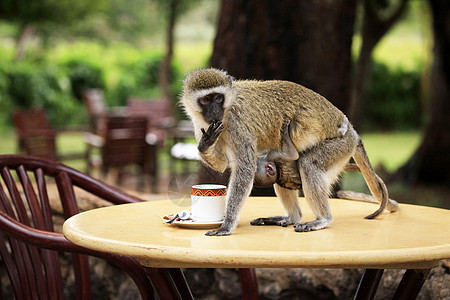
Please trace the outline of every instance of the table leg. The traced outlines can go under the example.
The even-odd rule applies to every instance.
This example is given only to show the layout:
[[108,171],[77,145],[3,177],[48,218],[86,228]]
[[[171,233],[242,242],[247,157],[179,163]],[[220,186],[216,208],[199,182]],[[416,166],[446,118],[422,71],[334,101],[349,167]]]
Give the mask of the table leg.
[[373,299],[376,293],[378,286],[383,274],[384,270],[382,269],[366,269],[363,274],[359,285],[355,295],[354,300],[360,300],[365,299],[369,300]]
[[187,299],[192,300],[193,296],[188,286],[183,273],[182,273],[181,269],[173,269],[151,268],[145,268],[145,269],[160,300],[161,299],[173,300],[176,299]]
[[404,300],[402,299],[407,300],[416,299],[423,285],[424,284],[431,269],[408,269],[405,273],[392,299]]
[[241,268],[239,269],[241,282],[242,292],[242,299],[245,300],[257,300],[258,298],[258,288],[256,276],[254,268]]

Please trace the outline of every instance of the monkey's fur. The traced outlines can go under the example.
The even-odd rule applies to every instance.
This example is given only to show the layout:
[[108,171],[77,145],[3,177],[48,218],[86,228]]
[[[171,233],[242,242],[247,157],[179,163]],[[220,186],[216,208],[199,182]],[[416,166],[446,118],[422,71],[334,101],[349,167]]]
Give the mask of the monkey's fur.
[[[331,186],[352,156],[358,165],[372,193],[381,205],[375,216],[384,210],[388,198],[387,189],[379,184],[358,135],[344,114],[323,97],[309,89],[294,83],[285,81],[275,81],[235,80],[225,72],[215,69],[204,69],[190,72],[184,82],[181,104],[193,123],[202,161],[219,172],[224,172],[228,167],[232,170],[228,188],[226,217],[222,225],[218,230],[208,231],[206,235],[229,235],[237,225],[242,205],[249,195],[252,188],[259,155],[268,151],[281,148],[281,129],[284,120],[289,120],[291,125],[290,135],[297,152],[301,154],[298,160],[299,169],[305,197],[317,219],[310,222],[300,222],[302,216],[298,201],[297,191],[284,188],[277,184],[273,186],[288,215],[269,218],[272,224],[283,225],[295,224],[295,231],[307,231],[325,228],[331,223],[332,219],[328,201]],[[219,127],[209,131],[210,127],[219,122],[223,124],[220,135],[215,139],[211,137]],[[206,133],[203,128],[209,128]]]

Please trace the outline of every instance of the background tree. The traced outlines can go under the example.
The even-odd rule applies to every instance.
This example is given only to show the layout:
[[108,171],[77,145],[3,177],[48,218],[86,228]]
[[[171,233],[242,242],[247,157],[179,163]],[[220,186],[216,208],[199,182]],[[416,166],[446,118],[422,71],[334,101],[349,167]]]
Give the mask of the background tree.
[[182,0],[170,0],[166,1],[162,0],[163,1],[158,1],[160,5],[167,14],[166,43],[166,53],[164,57],[163,61],[159,70],[159,83],[164,97],[169,99],[173,97],[172,96],[170,90],[170,67],[173,56],[174,42],[174,37],[175,25],[177,17],[181,12],[181,8]]
[[279,79],[288,80],[302,84],[322,94],[340,108],[344,110],[348,107],[350,96],[351,68],[351,48],[356,7],[356,0],[347,1],[343,0],[333,1],[302,1],[290,0],[282,1],[256,0],[242,1],[224,0],[222,4],[217,33],[214,43],[211,65],[228,71],[231,75],[241,78],[272,79]]
[[70,0],[62,0],[58,1],[50,0],[2,0],[0,3],[0,19],[2,19],[17,24],[19,27],[18,34],[16,38],[16,50],[15,59],[19,60],[23,58],[26,42],[34,33],[39,27],[44,25],[67,26],[80,21],[88,16],[104,9],[105,7],[105,0],[81,0],[74,2]]
[[166,13],[167,24],[166,31],[166,53],[165,55],[159,71],[159,81],[163,96],[168,99],[172,99],[172,94],[170,90],[170,75],[170,68],[173,56],[174,46],[174,37],[176,22],[179,16],[183,13],[187,11],[189,7],[190,7],[200,0],[157,0],[158,3],[162,10],[162,11]]
[[434,58],[431,84],[430,121],[427,127],[421,144],[408,162],[398,170],[393,178],[410,183],[419,183],[440,184],[448,188],[450,181],[450,127],[448,119],[450,115],[450,2],[447,0],[429,0],[433,18],[434,46]]
[[354,125],[359,125],[363,111],[364,105],[362,97],[365,89],[370,68],[373,50],[381,39],[403,15],[407,8],[408,0],[363,0],[361,2],[363,13],[361,35],[361,46],[356,63],[354,72],[350,106],[348,113],[350,119]]

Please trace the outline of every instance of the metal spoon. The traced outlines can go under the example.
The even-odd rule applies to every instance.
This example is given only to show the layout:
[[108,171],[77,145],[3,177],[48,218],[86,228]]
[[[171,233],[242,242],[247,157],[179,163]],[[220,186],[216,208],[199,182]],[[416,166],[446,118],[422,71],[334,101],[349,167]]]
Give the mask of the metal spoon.
[[175,220],[179,219],[184,220],[188,219],[190,216],[190,212],[187,210],[183,210],[175,215],[175,217],[167,222],[163,223],[166,224],[172,224]]

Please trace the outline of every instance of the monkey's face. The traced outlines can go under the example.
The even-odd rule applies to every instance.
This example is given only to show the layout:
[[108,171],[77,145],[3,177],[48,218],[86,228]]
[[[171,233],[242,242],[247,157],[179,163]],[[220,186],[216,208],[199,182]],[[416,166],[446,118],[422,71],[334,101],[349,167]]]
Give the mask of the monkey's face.
[[211,93],[205,96],[201,97],[197,99],[198,104],[201,109],[201,113],[205,121],[210,124],[213,122],[222,121],[224,113],[224,102],[225,98],[223,94],[219,93]]
[[276,183],[277,179],[277,168],[274,162],[270,162],[263,160],[259,159],[257,164],[257,168],[254,179],[254,186],[262,188],[269,187]]
[[223,121],[224,113],[234,102],[237,96],[237,91],[233,86],[233,78],[223,71],[215,69],[201,69],[189,73],[184,80],[182,97],[180,102],[184,108],[188,116],[193,120],[194,126],[200,128],[205,127],[204,123],[211,124],[212,121]]

